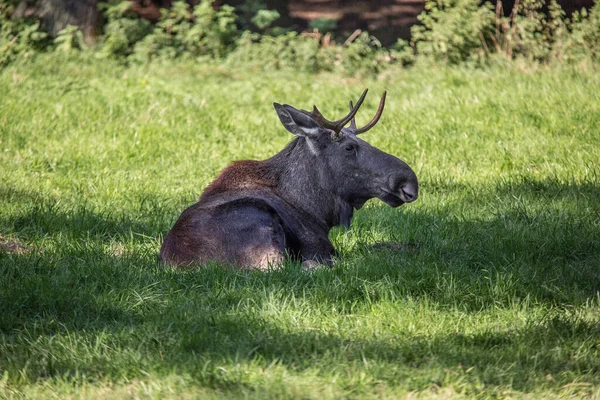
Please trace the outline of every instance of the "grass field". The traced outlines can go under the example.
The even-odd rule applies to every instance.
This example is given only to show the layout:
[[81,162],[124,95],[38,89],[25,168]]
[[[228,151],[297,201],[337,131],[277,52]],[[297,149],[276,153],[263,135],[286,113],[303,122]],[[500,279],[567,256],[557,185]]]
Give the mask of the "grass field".
[[[71,61],[43,58],[29,64],[9,67],[0,72],[0,397],[168,398],[217,397],[280,398],[515,397],[600,397],[600,75],[596,71],[551,69],[542,71],[443,69],[390,70],[373,79],[277,72],[269,73],[187,65],[129,68],[96,61]],[[340,116],[367,86],[371,94],[358,117],[358,124],[372,117],[382,90],[388,89],[388,105],[381,122],[364,139],[406,161],[417,173],[421,186],[419,201],[395,210],[374,199],[356,213],[351,230],[335,229],[330,236],[342,255],[332,270],[303,271],[294,263],[269,273],[232,271],[215,265],[192,270],[163,269],[156,261],[161,241],[176,219],[223,167],[235,159],[266,159],[293,138],[278,122],[272,102],[285,102],[305,109],[317,103],[326,116]]]

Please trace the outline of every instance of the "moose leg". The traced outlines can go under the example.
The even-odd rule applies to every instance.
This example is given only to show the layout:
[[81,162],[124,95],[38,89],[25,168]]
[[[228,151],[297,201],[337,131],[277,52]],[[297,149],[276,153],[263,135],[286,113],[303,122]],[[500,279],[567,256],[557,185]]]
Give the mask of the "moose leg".
[[308,243],[304,243],[301,250],[302,265],[303,269],[314,269],[320,267],[327,267],[332,268],[333,264],[333,258],[335,254],[335,250],[328,238],[314,238]]

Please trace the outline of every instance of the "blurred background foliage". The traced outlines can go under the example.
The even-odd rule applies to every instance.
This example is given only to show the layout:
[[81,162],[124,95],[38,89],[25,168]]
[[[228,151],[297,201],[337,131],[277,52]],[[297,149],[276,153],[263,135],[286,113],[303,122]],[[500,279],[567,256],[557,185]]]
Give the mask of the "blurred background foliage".
[[600,54],[600,7],[592,1],[574,1],[563,4],[555,0],[488,1],[474,0],[442,0],[415,2],[408,9],[402,0],[378,2],[351,2],[271,1],[259,0],[245,1],[185,0],[163,1],[88,0],[84,1],[54,0],[0,0],[0,67],[19,59],[27,59],[41,52],[88,53],[96,57],[115,59],[128,64],[181,59],[254,67],[267,70],[289,68],[307,71],[331,71],[349,74],[378,73],[389,64],[412,65],[420,59],[443,64],[466,64],[482,66],[490,63],[523,60],[536,64],[563,63],[594,63]]

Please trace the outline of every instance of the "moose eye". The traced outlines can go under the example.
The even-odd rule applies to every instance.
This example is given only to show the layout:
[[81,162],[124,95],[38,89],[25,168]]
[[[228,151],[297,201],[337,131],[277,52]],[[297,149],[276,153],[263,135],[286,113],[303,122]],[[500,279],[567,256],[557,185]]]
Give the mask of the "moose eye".
[[354,152],[355,150],[355,146],[351,144],[348,144],[344,147],[345,151],[350,152]]

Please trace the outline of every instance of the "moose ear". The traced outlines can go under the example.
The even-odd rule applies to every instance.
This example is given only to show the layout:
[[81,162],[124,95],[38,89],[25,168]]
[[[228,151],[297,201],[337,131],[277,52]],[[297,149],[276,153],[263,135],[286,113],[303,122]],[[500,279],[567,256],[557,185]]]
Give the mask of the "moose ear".
[[293,107],[286,104],[282,105],[274,103],[274,107],[283,126],[290,132],[295,135],[314,139],[319,136],[321,128],[320,125],[311,118]]

